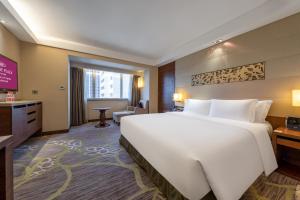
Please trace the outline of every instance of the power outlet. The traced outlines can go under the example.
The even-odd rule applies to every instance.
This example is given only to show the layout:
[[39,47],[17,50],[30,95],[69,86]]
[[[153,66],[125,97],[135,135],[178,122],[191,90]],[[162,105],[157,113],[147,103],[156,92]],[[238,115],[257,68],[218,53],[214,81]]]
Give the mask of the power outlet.
[[38,94],[38,90],[32,90],[32,94],[35,95],[37,95]]

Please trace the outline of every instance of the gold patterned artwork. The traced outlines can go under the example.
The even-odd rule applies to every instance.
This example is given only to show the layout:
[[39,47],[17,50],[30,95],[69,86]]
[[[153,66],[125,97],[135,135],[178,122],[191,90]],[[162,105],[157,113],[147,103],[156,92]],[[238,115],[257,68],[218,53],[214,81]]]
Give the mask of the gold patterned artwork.
[[229,83],[236,82],[248,81],[257,80],[264,80],[265,78],[265,62],[260,62],[258,63],[250,64],[236,67],[228,68],[220,70],[192,75],[192,86],[210,85],[215,84]]

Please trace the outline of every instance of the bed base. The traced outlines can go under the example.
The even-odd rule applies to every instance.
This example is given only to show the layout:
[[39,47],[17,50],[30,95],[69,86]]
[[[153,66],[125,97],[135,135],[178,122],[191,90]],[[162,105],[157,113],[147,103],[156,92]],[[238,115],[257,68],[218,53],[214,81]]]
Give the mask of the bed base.
[[[167,198],[167,199],[172,200],[189,200],[185,197],[172,185],[155,169],[153,167],[129,142],[126,138],[121,135],[120,139],[119,140],[120,143],[126,150],[135,162],[145,171],[147,175],[152,181]],[[206,196],[201,199],[204,200],[216,200],[216,198],[211,190]]]

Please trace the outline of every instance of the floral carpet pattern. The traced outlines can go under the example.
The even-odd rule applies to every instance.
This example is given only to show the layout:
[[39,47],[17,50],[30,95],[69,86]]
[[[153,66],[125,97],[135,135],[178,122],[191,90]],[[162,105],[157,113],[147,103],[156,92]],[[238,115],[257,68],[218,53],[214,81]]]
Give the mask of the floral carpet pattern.
[[[72,128],[69,133],[49,136],[37,137],[32,138],[15,150],[14,155],[14,178],[15,200],[50,200],[54,199],[61,200],[67,199],[86,200],[161,200],[165,199],[163,195],[153,184],[141,168],[136,165],[127,153],[119,144],[120,131],[119,127],[113,124],[109,127],[101,129],[95,128],[93,123],[89,123],[81,126]],[[296,189],[300,182],[275,172],[267,178],[262,176],[253,184],[243,196],[242,199],[279,200],[293,200],[297,199],[296,195],[300,196]]]

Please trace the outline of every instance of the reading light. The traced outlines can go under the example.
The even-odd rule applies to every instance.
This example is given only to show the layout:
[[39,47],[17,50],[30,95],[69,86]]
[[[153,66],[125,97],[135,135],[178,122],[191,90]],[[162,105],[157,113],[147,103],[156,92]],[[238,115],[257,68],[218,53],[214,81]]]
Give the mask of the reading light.
[[143,88],[144,86],[144,81],[143,77],[139,77],[138,80],[138,88]]
[[174,93],[173,96],[173,101],[177,102],[181,102],[182,100],[182,94],[180,93]]
[[300,90],[292,90],[292,106],[296,107],[300,107]]

